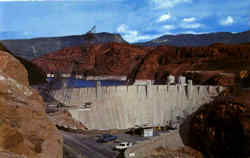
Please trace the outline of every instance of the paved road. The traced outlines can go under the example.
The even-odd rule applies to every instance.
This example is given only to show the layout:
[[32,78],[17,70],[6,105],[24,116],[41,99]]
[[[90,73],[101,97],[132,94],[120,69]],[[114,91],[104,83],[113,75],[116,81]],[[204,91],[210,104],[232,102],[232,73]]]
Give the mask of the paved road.
[[86,158],[116,158],[119,153],[112,150],[112,147],[109,146],[105,144],[101,144],[97,143],[95,138],[91,137],[87,138],[89,137],[82,136],[79,134],[75,134],[67,132],[62,132],[62,134],[64,138],[64,143],[69,146],[79,153],[80,153]]
[[118,137],[117,141],[113,142],[105,143],[97,143],[96,141],[98,137],[96,136],[99,134],[79,134],[61,131],[62,134],[64,138],[64,143],[72,148],[79,153],[85,157],[83,158],[115,158],[119,155],[119,151],[114,151],[113,149],[118,142],[126,141],[134,143],[137,141],[141,141],[145,140],[145,138],[138,136],[131,136],[122,132],[114,134]]

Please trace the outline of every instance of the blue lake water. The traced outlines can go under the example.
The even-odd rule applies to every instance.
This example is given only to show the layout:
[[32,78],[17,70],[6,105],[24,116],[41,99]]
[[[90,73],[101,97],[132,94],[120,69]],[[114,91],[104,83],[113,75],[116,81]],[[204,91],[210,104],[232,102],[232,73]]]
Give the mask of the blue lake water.
[[[83,80],[72,78],[66,78],[68,79],[63,79],[64,81],[66,80],[67,86],[67,88],[83,88],[92,87],[96,87],[97,81],[95,80]],[[117,86],[126,85],[127,83],[126,81],[112,80],[101,80],[100,82],[102,87],[103,86]],[[48,81],[50,82],[55,79],[52,78],[49,78]]]

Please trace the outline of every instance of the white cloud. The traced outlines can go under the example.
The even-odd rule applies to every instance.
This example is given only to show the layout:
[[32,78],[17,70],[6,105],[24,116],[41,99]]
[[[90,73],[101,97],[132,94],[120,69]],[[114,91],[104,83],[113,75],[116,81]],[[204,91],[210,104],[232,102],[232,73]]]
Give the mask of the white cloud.
[[227,16],[227,18],[220,21],[220,24],[225,26],[226,25],[232,25],[234,23],[234,19],[230,16]]
[[151,0],[156,7],[156,8],[161,9],[166,8],[170,8],[176,6],[178,4],[183,3],[192,2],[192,0]]
[[184,18],[183,21],[186,22],[192,22],[196,21],[196,18],[195,17],[192,17],[188,18]]
[[123,33],[127,31],[128,27],[127,25],[123,24],[121,24],[117,29],[118,32]]
[[175,29],[175,26],[173,25],[164,25],[163,28],[167,30],[171,30]]
[[169,14],[165,14],[161,16],[160,16],[157,21],[158,22],[162,22],[170,19],[171,17],[171,15]]
[[130,30],[128,26],[124,24],[120,25],[117,29],[117,32],[121,33],[123,37],[126,41],[131,42],[131,43],[140,41],[144,40],[148,40],[158,37],[158,35],[141,35],[138,31],[134,30]]
[[187,29],[196,29],[202,27],[202,24],[198,23],[183,23],[179,26],[182,28]]

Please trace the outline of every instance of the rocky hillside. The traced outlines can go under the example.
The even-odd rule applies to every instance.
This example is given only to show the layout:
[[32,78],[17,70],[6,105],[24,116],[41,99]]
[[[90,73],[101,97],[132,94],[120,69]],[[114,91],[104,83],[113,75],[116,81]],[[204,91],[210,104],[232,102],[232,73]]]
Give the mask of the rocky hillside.
[[[79,74],[92,75],[124,75],[131,79],[144,79],[165,80],[169,74],[179,75],[187,71],[203,71],[203,73],[195,73],[204,77],[202,80],[194,79],[195,83],[203,84],[208,83],[210,84],[219,81],[223,81],[223,73],[234,73],[243,70],[250,70],[250,44],[229,45],[221,44],[214,44],[209,46],[197,47],[177,47],[169,46],[147,47],[143,47],[126,44],[116,43],[110,43],[108,44],[103,44],[95,45],[89,48],[81,47],[75,47],[63,49],[57,52],[48,54],[32,61],[35,64],[47,73],[60,72],[68,73],[74,71]],[[227,75],[231,80],[234,75]]]
[[45,106],[42,99],[34,89],[30,88],[28,80],[28,75],[26,70],[22,64],[8,53],[3,51],[0,51],[0,98],[0,147],[1,151],[0,156],[2,157],[39,158],[63,158],[63,153],[62,148],[63,144],[62,137],[53,124],[49,120],[45,112]]
[[98,33],[94,34],[90,34],[71,36],[60,37],[42,38],[27,39],[13,40],[4,40],[0,41],[7,49],[14,53],[14,55],[29,60],[40,57],[40,56],[50,52],[54,52],[64,48],[75,46],[83,45],[85,44],[89,45],[90,44],[105,43],[114,42],[121,43],[125,43],[125,42],[119,34],[103,33]]
[[250,31],[246,31],[246,32],[237,33],[223,32],[214,33],[202,34],[190,34],[170,35],[165,35],[148,42],[142,43],[138,43],[138,45],[147,46],[156,46],[163,45],[182,46],[206,46],[210,45],[214,43],[235,44],[245,43],[246,42],[250,42]]

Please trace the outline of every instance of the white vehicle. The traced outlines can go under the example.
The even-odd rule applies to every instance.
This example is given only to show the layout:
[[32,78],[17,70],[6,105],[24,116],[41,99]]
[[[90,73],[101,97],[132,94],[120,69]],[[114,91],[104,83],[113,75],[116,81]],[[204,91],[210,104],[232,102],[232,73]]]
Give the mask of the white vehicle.
[[132,146],[134,144],[127,142],[123,142],[118,145],[114,147],[116,148],[114,149],[120,150],[124,150]]

